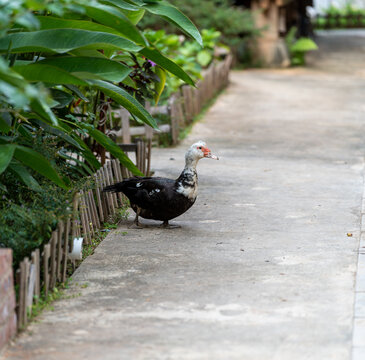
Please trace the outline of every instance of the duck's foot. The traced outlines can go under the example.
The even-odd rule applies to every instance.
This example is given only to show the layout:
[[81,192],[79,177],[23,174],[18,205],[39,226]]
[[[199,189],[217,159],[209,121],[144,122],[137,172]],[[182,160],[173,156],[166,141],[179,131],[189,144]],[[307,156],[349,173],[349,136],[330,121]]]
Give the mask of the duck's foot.
[[137,212],[136,217],[133,224],[129,226],[129,229],[143,229],[144,227],[138,220],[139,215]]
[[180,225],[170,224],[169,225],[168,221],[164,221],[162,225],[161,223],[161,227],[167,229],[172,229],[181,228],[181,226]]
[[132,229],[144,229],[144,227],[141,223],[135,224],[137,223],[134,223],[127,228]]

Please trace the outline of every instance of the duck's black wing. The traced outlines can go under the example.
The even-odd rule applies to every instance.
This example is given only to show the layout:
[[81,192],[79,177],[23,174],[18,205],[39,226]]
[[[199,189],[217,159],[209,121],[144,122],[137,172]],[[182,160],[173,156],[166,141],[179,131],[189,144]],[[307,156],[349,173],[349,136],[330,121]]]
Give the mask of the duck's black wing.
[[125,180],[122,182],[104,188],[104,191],[123,192],[129,199],[131,203],[145,209],[155,209],[163,206],[172,198],[175,191],[175,180],[158,177],[134,177]]

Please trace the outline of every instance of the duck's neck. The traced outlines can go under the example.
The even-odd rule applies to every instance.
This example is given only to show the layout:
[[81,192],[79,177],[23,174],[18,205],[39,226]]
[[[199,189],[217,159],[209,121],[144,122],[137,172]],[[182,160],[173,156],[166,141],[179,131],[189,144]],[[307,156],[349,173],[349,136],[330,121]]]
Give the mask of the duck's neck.
[[177,180],[178,192],[180,192],[192,200],[196,198],[197,187],[198,179],[196,169],[197,164],[198,160],[186,156],[186,161],[184,169]]

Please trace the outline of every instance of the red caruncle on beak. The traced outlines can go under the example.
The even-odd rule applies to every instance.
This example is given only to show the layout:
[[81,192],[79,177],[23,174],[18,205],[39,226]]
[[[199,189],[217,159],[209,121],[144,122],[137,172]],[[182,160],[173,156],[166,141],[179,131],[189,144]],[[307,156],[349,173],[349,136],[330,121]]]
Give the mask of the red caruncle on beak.
[[210,149],[206,147],[202,147],[201,151],[202,150],[204,154],[204,157],[209,156],[211,154],[211,150]]

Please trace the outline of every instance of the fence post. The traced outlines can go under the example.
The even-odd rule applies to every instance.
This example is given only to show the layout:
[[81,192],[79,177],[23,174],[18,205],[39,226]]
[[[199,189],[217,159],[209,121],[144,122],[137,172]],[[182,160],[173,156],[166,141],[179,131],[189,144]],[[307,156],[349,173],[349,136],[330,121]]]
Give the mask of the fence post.
[[67,262],[69,250],[69,238],[71,223],[70,217],[67,218],[66,227],[64,233],[63,250],[62,269],[62,280],[60,280],[64,283],[66,281],[67,271]]
[[31,264],[34,265],[35,269],[35,283],[34,288],[35,302],[38,303],[40,294],[40,253],[39,249],[37,249],[31,253]]

